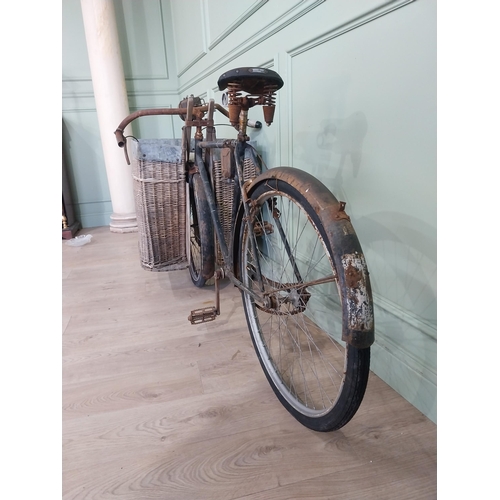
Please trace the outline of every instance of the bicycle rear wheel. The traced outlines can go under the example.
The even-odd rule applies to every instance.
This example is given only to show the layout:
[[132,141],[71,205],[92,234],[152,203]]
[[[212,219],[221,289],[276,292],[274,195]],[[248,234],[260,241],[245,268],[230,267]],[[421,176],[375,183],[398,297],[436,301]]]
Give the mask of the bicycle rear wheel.
[[242,292],[243,304],[251,337],[261,365],[270,384],[282,404],[302,424],[316,431],[332,431],[340,428],[350,421],[358,409],[364,395],[369,373],[370,347],[358,349],[342,341],[342,300],[332,250],[333,246],[307,196],[295,188],[299,183],[273,180],[273,186],[264,181],[253,190],[251,196],[255,211],[254,223],[255,247],[247,224],[241,224],[239,266],[240,278],[249,289],[259,292],[259,269],[267,303],[258,305],[249,293]]
[[190,244],[189,246],[190,256],[189,272],[192,280],[196,287],[203,287],[208,279],[212,278],[215,268],[214,232],[209,206],[203,188],[202,181],[199,174],[195,174],[189,177],[190,230]]

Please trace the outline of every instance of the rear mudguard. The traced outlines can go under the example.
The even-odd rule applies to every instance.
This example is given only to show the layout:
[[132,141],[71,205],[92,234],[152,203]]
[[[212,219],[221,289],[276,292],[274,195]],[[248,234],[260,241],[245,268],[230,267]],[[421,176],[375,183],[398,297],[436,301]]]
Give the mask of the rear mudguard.
[[[348,216],[344,211],[344,204],[338,201],[328,188],[314,177],[305,171],[289,167],[277,167],[263,173],[253,180],[247,191],[248,197],[264,182],[271,188],[278,179],[284,181],[293,187],[304,196],[318,216],[324,232],[330,244],[338,279],[338,286],[342,301],[343,317],[342,340],[357,348],[366,348],[372,345],[374,341],[374,325],[373,302],[369,275],[361,246]],[[239,238],[243,215],[241,206],[235,226],[233,257],[235,275],[239,276],[238,264],[239,258]]]

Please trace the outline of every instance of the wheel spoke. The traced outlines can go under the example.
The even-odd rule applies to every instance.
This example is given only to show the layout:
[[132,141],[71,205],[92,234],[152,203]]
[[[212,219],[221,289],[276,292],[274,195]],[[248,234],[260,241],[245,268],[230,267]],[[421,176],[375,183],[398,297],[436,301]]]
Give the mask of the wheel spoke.
[[[271,186],[263,183],[252,191],[254,222],[263,229],[256,238],[255,253],[252,249],[247,226],[243,225],[240,235],[240,264],[241,278],[245,285],[258,293],[263,288],[264,301],[257,303],[250,294],[243,293],[243,303],[250,332],[262,366],[273,388],[286,408],[305,425],[316,430],[333,430],[342,427],[353,417],[363,397],[369,370],[369,349],[359,350],[346,345],[342,340],[343,310],[334,260],[331,254],[332,242],[325,240],[324,223],[305,196],[283,180]],[[255,271],[259,267],[263,280],[258,280]]]
[[[274,299],[274,308],[264,310],[256,305],[250,298],[246,298],[246,305],[250,310],[252,329],[257,332],[257,345],[261,352],[261,357],[284,394],[292,405],[302,405],[312,414],[332,409],[342,386],[344,375],[344,349],[320,326],[321,318],[315,317],[327,312],[327,308],[311,302],[317,297],[321,299],[329,295],[328,284],[336,281],[336,273],[318,232],[301,206],[286,196],[278,196],[274,193],[275,204],[280,214],[280,222],[287,239],[286,243],[277,230],[268,233],[264,231],[258,239],[257,255],[265,281],[265,295]],[[264,228],[265,222],[276,225],[276,221],[271,215],[264,199],[259,202],[261,207],[256,219]],[[244,251],[245,267],[253,267],[256,259],[246,236]],[[246,274],[246,284],[253,289],[259,289],[253,274]],[[292,257],[301,273],[302,283],[296,279]],[[299,292],[306,289],[311,299],[304,299]],[[297,304],[301,306],[301,310],[296,310]],[[327,317],[322,322],[328,324]],[[328,268],[324,275],[319,274]]]

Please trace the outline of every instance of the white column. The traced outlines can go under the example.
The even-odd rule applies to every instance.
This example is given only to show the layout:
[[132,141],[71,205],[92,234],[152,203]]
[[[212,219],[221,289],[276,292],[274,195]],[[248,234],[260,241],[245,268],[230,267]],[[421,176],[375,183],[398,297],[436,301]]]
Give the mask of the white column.
[[[110,227],[111,232],[128,232],[137,231],[137,223],[135,209],[131,171],[131,167],[127,165],[123,150],[117,146],[114,132],[121,120],[129,114],[128,102],[118,36],[113,0],[81,0],[81,4],[89,59],[100,132],[113,212],[111,216]],[[130,131],[126,129],[125,134],[129,135]]]

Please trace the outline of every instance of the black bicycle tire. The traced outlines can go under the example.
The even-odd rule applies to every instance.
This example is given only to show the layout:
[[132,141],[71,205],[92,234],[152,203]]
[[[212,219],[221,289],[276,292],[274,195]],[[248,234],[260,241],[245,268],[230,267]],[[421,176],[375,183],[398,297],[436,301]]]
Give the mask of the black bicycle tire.
[[[201,288],[213,276],[215,269],[215,248],[213,224],[210,213],[210,208],[203,189],[202,181],[200,176],[197,172],[189,177],[189,187],[190,209],[193,210],[193,220],[190,225],[190,242],[189,246],[190,258],[189,270],[191,279],[194,285]],[[195,263],[198,259],[194,252],[195,243],[195,239],[199,247],[200,256],[199,269],[197,269]]]
[[[358,410],[364,396],[369,376],[370,356],[370,347],[359,349],[347,344],[345,354],[346,358],[345,375],[341,391],[334,405],[327,413],[317,417],[312,417],[304,414],[291,404],[277,386],[276,377],[271,375],[269,369],[269,358],[266,362],[265,356],[269,356],[259,347],[250,317],[251,312],[245,299],[247,293],[242,290],[242,296],[246,319],[254,347],[260,363],[268,381],[277,397],[286,409],[301,423],[312,430],[324,432],[337,430],[346,425],[354,416]],[[303,207],[307,214],[316,226],[331,257],[333,245],[329,240],[318,217],[307,198],[307,194],[300,192],[289,183],[282,180],[277,181],[272,187],[265,183],[258,185],[258,179],[254,182],[258,186],[251,192],[251,200],[255,201],[264,196],[274,197],[278,193],[284,193]],[[239,231],[238,270],[242,280],[246,271],[243,267],[245,261],[244,254],[244,244],[245,224],[241,223]]]

